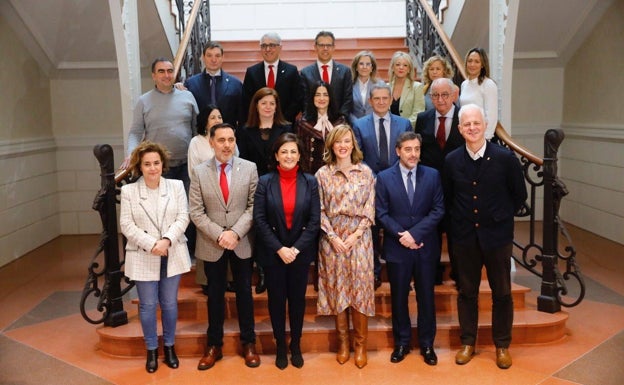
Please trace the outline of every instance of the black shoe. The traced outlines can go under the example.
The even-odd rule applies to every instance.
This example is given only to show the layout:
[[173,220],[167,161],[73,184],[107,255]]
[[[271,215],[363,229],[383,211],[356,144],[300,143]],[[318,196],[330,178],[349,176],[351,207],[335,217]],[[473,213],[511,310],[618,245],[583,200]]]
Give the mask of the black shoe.
[[433,347],[421,347],[420,351],[422,356],[424,357],[424,362],[429,365],[433,366],[437,365],[437,363],[438,359]]
[[382,284],[382,282],[380,278],[379,277],[375,277],[374,282],[374,289],[377,290]]
[[390,362],[395,363],[401,362],[410,351],[410,348],[407,346],[398,346],[392,351]]
[[164,361],[166,365],[170,368],[171,368],[175,369],[179,367],[179,360],[177,356],[173,345],[171,346],[164,346]]
[[291,343],[290,345],[291,357],[291,364],[297,368],[302,368],[304,364],[304,360],[301,352],[300,345]]
[[284,344],[278,344],[277,347],[276,358],[275,363],[276,367],[282,370],[284,370],[288,365],[288,360],[287,356],[286,345]]
[[233,281],[228,281],[226,285],[226,291],[229,292],[236,292],[236,290],[235,285]]
[[257,268],[258,276],[259,279],[257,284],[255,288],[255,292],[256,294],[260,294],[266,291],[264,271],[262,267],[258,266]]
[[153,373],[157,370],[158,366],[158,351],[159,350],[156,349],[152,350],[147,350],[147,357],[146,364],[145,368],[148,373]]
[[203,294],[207,296],[209,295],[208,289],[208,285],[201,285],[202,291]]

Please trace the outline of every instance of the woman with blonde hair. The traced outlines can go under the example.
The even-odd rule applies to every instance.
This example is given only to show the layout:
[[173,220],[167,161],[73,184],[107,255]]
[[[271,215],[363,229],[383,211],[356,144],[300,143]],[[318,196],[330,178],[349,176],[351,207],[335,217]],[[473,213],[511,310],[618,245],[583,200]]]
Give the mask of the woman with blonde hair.
[[454,75],[454,71],[450,63],[443,57],[436,54],[427,59],[423,65],[423,89],[425,100],[425,110],[428,110],[434,107],[434,106],[429,93],[432,82],[439,78],[445,78],[452,79]]
[[419,82],[415,80],[415,71],[413,61],[409,54],[398,50],[392,57],[389,68],[390,80],[390,85],[392,92],[392,102],[390,110],[392,114],[399,115],[410,120],[413,129],[414,128],[418,113],[425,110],[425,105],[423,89],[423,85]]

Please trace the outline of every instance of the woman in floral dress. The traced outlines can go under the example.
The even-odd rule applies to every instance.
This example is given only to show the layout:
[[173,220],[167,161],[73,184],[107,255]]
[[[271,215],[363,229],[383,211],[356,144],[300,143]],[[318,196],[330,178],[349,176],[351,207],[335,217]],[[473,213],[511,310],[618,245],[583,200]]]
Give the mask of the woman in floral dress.
[[367,364],[366,346],[368,331],[368,317],[375,315],[374,302],[374,290],[373,249],[371,227],[374,222],[374,177],[371,169],[362,162],[363,156],[358,146],[351,128],[347,125],[337,125],[326,138],[324,159],[326,163],[316,174],[321,202],[321,234],[319,248],[319,286],[317,310],[320,315],[336,315],[336,327],[339,343],[337,357],[337,361],[342,364],[349,360],[349,325],[348,316],[350,312],[354,330],[354,347],[355,363],[360,369]]

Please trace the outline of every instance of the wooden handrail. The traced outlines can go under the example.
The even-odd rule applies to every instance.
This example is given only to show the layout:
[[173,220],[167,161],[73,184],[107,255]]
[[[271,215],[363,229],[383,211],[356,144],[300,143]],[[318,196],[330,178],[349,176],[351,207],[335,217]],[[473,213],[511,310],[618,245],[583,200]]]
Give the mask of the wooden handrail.
[[495,131],[497,137],[502,141],[514,151],[536,165],[542,166],[544,162],[543,159],[533,154],[527,149],[521,145],[515,142],[509,134],[504,128],[499,121],[497,124]]
[[[190,15],[185,28],[183,36],[174,59],[174,78],[177,78],[181,67],[185,51],[187,50],[191,35],[196,21],[200,6],[203,2],[203,0],[198,0],[193,3]],[[185,17],[182,14],[181,17]]]

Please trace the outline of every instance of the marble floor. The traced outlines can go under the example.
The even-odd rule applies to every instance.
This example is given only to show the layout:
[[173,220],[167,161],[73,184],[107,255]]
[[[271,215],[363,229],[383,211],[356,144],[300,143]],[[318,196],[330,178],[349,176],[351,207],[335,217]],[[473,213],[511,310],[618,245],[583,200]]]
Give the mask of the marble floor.
[[[100,326],[87,323],[80,315],[79,302],[89,263],[98,243],[99,235],[61,236],[0,269],[0,385],[145,384],[333,384],[469,384],[624,385],[624,262],[624,246],[569,225],[587,288],[586,296],[581,305],[564,310],[569,314],[566,337],[554,343],[529,346],[510,346],[514,365],[508,370],[500,370],[495,366],[493,346],[479,347],[477,356],[467,366],[454,365],[454,351],[442,346],[437,348],[440,363],[434,367],[426,366],[419,355],[412,353],[400,364],[389,363],[390,350],[370,351],[368,366],[359,371],[353,364],[353,360],[342,366],[336,363],[334,353],[304,353],[305,365],[301,370],[290,366],[282,372],[273,365],[274,356],[262,356],[262,365],[255,369],[245,367],[241,357],[227,356],[212,369],[202,372],[196,371],[197,357],[182,357],[180,369],[173,370],[162,365],[155,374],[145,373],[143,358],[119,358],[108,356],[99,350],[96,329]],[[519,268],[515,276],[516,281],[534,289],[527,297],[527,304],[535,306],[539,282]],[[518,231],[527,231],[521,224]]]

